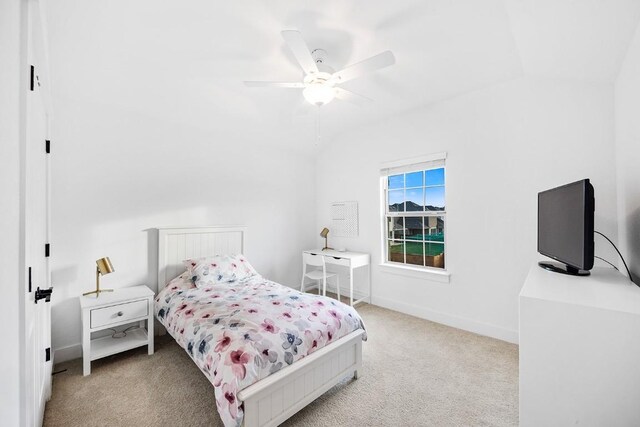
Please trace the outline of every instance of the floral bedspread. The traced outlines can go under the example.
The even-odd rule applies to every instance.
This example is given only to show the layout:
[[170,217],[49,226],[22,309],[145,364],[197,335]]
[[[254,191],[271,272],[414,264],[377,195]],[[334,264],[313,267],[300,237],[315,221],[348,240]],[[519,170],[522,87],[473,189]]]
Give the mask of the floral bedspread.
[[170,282],[156,297],[155,315],[177,342],[189,355],[214,386],[217,408],[225,426],[240,426],[243,418],[243,408],[237,397],[238,392],[355,330],[365,329],[361,318],[353,308],[330,298],[303,293],[257,276],[252,277],[243,282],[219,284],[197,289],[184,275]]

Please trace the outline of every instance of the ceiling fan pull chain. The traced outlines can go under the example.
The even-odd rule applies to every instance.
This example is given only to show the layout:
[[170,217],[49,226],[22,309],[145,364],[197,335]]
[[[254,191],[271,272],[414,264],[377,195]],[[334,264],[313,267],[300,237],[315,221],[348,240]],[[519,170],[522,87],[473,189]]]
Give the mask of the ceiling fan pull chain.
[[317,138],[316,141],[316,145],[319,146],[321,137],[320,134],[320,107],[319,105],[315,108],[317,109],[316,128],[316,134]]
[[339,86],[341,84],[366,74],[395,64],[395,57],[391,51],[386,51],[364,60],[348,66],[337,72],[326,64],[327,52],[321,48],[310,51],[299,30],[285,30],[280,33],[304,74],[302,81],[294,82],[262,81],[245,81],[244,84],[249,87],[268,87],[302,89],[302,95],[310,103],[318,107],[316,122],[316,145],[320,144],[321,140],[320,129],[320,111],[319,107],[330,102],[335,98],[353,103],[360,106],[373,101],[366,97],[350,91]]

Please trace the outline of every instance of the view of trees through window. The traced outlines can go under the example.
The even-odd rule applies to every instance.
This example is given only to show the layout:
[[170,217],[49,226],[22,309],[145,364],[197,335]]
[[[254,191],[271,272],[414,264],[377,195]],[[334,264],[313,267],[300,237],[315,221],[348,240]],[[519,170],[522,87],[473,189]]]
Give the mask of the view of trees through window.
[[387,176],[386,203],[387,261],[425,267],[445,268],[444,250],[445,222],[445,170],[442,166],[437,168]]

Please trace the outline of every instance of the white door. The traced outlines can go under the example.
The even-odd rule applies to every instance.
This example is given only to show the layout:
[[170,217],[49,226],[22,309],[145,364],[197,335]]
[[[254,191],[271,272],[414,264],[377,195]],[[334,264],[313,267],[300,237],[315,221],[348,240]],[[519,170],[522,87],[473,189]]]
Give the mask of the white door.
[[29,63],[29,82],[27,89],[25,117],[24,178],[25,197],[24,201],[25,227],[25,287],[24,328],[25,338],[23,384],[24,426],[42,426],[45,404],[51,393],[51,372],[52,368],[50,344],[50,305],[45,298],[38,298],[46,294],[50,287],[49,254],[49,174],[48,133],[49,119],[46,68],[46,59],[43,27],[40,18],[39,2],[30,0],[28,10],[28,28],[27,59]]

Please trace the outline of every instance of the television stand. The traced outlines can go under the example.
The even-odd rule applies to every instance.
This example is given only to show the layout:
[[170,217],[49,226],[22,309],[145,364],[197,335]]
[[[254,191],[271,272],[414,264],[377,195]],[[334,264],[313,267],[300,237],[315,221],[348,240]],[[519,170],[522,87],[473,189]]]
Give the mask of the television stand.
[[543,269],[557,273],[576,276],[586,276],[590,275],[590,271],[577,269],[571,266],[565,264],[550,262],[545,262],[541,261],[537,263]]
[[640,411],[637,404],[640,399],[640,371],[638,362],[640,350],[640,288],[632,284],[627,277],[612,268],[594,267],[589,277],[579,277],[560,274],[551,274],[532,263],[528,276],[519,296],[519,427],[558,426],[640,426]]

